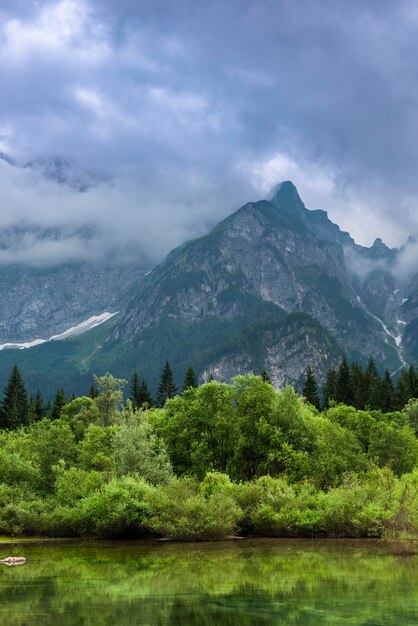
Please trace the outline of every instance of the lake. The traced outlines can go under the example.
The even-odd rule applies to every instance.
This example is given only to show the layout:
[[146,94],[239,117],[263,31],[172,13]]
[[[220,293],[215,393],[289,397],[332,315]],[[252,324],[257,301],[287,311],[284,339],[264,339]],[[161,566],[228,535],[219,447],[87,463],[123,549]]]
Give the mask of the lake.
[[373,541],[245,540],[211,544],[176,544],[164,542],[127,542],[23,544],[11,547],[0,543],[0,556],[23,555],[28,559],[25,565],[10,567],[0,565],[0,624],[11,626],[123,625],[172,626],[261,626],[274,624],[288,626],[416,626],[418,622],[418,557],[397,554],[393,548]]

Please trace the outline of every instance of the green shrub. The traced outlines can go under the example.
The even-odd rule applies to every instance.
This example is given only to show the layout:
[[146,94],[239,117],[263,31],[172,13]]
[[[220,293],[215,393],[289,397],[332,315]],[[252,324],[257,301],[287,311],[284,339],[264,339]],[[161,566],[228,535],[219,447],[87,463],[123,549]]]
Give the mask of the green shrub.
[[242,513],[232,496],[220,490],[216,490],[212,493],[208,490],[206,496],[199,489],[199,484],[190,478],[174,479],[174,480],[154,493],[151,499],[151,517],[148,523],[150,530],[170,539],[185,540],[214,540],[223,538],[236,532],[237,525]]
[[91,495],[80,500],[74,512],[74,527],[77,533],[83,536],[92,536],[104,538],[127,536],[133,536],[138,537],[146,534],[147,530],[146,524],[149,516],[149,506],[148,501],[153,491],[152,487],[141,481],[129,477],[117,480],[113,480]]

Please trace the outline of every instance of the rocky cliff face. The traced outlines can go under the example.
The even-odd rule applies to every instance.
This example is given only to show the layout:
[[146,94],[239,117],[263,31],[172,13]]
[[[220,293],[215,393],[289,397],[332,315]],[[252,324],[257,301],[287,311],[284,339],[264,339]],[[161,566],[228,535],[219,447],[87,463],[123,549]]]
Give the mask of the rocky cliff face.
[[[372,355],[380,367],[394,372],[407,363],[418,361],[418,275],[411,259],[417,244],[412,238],[403,249],[390,249],[378,238],[370,248],[359,246],[321,211],[307,211],[291,181],[277,186],[269,199],[247,204],[215,227],[211,232],[172,251],[161,264],[142,278],[143,271],[133,266],[122,268],[79,266],[62,266],[53,270],[1,268],[0,284],[6,296],[0,304],[0,336],[9,341],[59,332],[89,316],[108,310],[121,312],[90,346],[88,352],[79,342],[60,342],[58,362],[55,353],[57,346],[33,348],[19,352],[16,359],[30,373],[35,361],[33,351],[39,350],[60,385],[68,379],[70,366],[74,368],[73,381],[108,370],[127,378],[135,368],[155,387],[163,364],[168,358],[180,385],[187,366],[192,365],[202,379],[230,380],[235,374],[266,368],[275,385],[281,386],[286,382],[300,384],[309,364],[322,379],[328,368],[337,365],[343,354],[364,363]],[[0,372],[10,366],[11,359],[0,353]],[[55,370],[58,363],[65,362],[65,370]],[[65,361],[66,349],[72,357]]]
[[16,258],[28,239],[45,242],[54,242],[61,237],[76,236],[89,247],[91,236],[91,232],[63,233],[58,229],[43,229],[27,226],[8,228],[0,231],[0,292],[2,296],[0,300],[0,344],[14,342],[25,342],[58,334],[94,315],[98,315],[106,311],[114,312],[125,308],[132,284],[137,284],[145,273],[140,265],[132,264],[128,265],[81,262],[67,262],[48,267],[10,263],[9,256]]
[[[278,384],[286,380],[298,381],[309,363],[321,374],[345,352],[349,357],[363,361],[372,355],[380,365],[394,371],[413,356],[401,338],[417,315],[412,303],[417,299],[416,279],[397,279],[396,267],[399,251],[387,248],[379,238],[370,249],[358,246],[349,235],[331,222],[324,211],[310,211],[305,208],[293,184],[286,181],[277,187],[269,200],[249,203],[218,225],[212,232],[173,251],[164,262],[147,276],[114,331],[113,341],[129,343],[135,336],[139,346],[164,319],[168,324],[178,320],[192,328],[219,319],[226,323],[238,322],[233,332],[256,333],[260,347],[256,356],[237,337],[233,351],[222,340],[212,360],[207,351],[201,354],[199,368],[203,379],[212,375],[227,380],[235,373],[265,366]],[[253,327],[269,317],[278,317],[277,328],[267,334]],[[249,318],[248,312],[254,302],[271,305],[268,313],[259,308],[256,317]],[[294,318],[291,326],[284,328],[282,320],[293,313],[304,313],[301,319]],[[212,352],[216,342],[208,325],[206,349]],[[321,333],[311,331],[314,324],[320,325]],[[189,345],[190,354],[196,351]]]

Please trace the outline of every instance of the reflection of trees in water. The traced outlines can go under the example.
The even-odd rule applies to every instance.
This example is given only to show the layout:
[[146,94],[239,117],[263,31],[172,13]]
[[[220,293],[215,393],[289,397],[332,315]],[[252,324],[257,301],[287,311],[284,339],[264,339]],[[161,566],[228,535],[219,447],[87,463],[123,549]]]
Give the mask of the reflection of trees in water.
[[418,579],[418,563],[414,557],[401,558],[388,554],[383,546],[350,542],[245,541],[239,544],[205,545],[96,544],[92,545],[78,544],[59,546],[25,546],[24,550],[29,562],[23,567],[0,570],[0,624],[60,626],[115,624],[135,624],[185,626],[240,626],[276,624],[315,626],[321,624],[357,626],[369,623],[399,624],[418,623],[418,608],[416,590]]

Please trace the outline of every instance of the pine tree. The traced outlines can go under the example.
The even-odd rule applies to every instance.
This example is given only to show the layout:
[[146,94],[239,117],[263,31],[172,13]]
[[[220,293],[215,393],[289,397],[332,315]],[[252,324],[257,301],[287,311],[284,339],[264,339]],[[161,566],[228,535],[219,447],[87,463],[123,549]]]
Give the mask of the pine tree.
[[396,385],[396,405],[399,410],[402,410],[412,396],[412,391],[410,388],[410,379],[408,371],[405,367],[401,372],[401,374]]
[[32,399],[31,404],[31,417],[32,421],[37,421],[42,419],[45,415],[45,408],[43,398],[41,393],[39,389],[38,389]]
[[90,387],[89,393],[89,397],[94,400],[94,399],[98,397],[99,393],[99,391],[96,385],[92,384]]
[[317,384],[311,368],[312,367],[308,367],[305,382],[302,391],[303,395],[309,403],[316,407],[319,411],[320,407],[320,400],[319,398]]
[[147,382],[143,379],[140,379],[138,374],[135,370],[131,380],[130,395],[134,408],[139,409],[145,408],[149,408],[153,406],[153,400],[148,388]]
[[272,384],[271,381],[271,380],[267,371],[264,367],[260,374],[261,376],[261,377],[264,381],[269,383]]
[[336,398],[337,402],[342,403],[349,405],[353,405],[353,395],[351,373],[349,364],[346,358],[347,357],[343,357],[338,371],[337,380],[337,391]]
[[336,401],[337,395],[337,372],[333,369],[329,369],[326,376],[326,381],[323,390],[323,407],[327,409],[332,401]]
[[20,426],[28,423],[29,417],[29,406],[26,388],[18,367],[15,364],[9,377],[7,385],[4,392],[0,415],[0,428],[16,429]]
[[149,391],[149,389],[145,379],[142,379],[140,383],[139,396],[139,408],[150,408],[154,405],[153,399]]
[[67,404],[66,396],[63,387],[57,390],[54,400],[51,413],[51,419],[59,419],[62,408]]
[[194,388],[198,387],[198,384],[196,375],[192,367],[189,367],[186,372],[186,373],[183,385],[183,391],[188,389],[189,388]]
[[159,406],[163,407],[167,399],[171,398],[177,393],[177,389],[174,383],[172,370],[168,361],[167,361],[162,371],[158,388],[157,397],[157,401]]
[[408,378],[410,394],[410,398],[417,398],[418,396],[418,376],[416,368],[412,365],[410,365],[408,369]]
[[130,388],[130,398],[132,401],[134,407],[138,409],[141,406],[140,401],[141,400],[140,395],[140,381],[139,376],[137,371],[134,371],[131,379]]
[[381,381],[374,359],[370,356],[367,367],[365,371],[365,386],[366,390],[365,407],[374,410],[379,408],[380,400],[380,393]]
[[366,400],[366,386],[365,375],[363,370],[361,366],[357,363],[352,363],[351,368],[351,374],[353,397],[353,406],[357,409],[363,410],[365,408]]
[[394,388],[391,376],[387,369],[384,373],[380,386],[380,391],[379,408],[384,412],[391,412],[394,408]]

